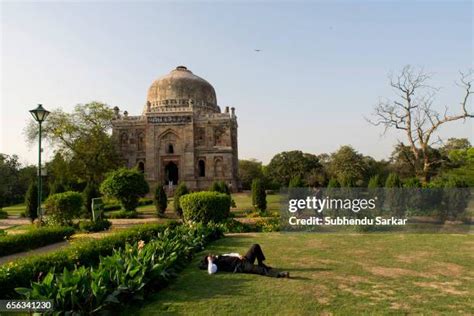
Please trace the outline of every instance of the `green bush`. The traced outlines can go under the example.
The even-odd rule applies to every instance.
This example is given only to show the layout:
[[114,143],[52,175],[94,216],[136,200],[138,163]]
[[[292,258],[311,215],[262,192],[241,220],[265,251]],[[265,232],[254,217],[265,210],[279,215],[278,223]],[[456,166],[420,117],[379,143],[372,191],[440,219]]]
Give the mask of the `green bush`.
[[8,213],[5,211],[0,209],[0,219],[7,219],[8,217]]
[[209,190],[209,191],[213,192],[217,192],[226,194],[230,195],[231,194],[229,186],[227,185],[225,181],[214,181],[211,186]]
[[98,232],[108,230],[112,224],[111,222],[106,219],[99,219],[101,220],[94,221],[88,220],[79,222],[79,228],[81,231],[92,232]]
[[231,199],[229,195],[221,193],[204,191],[202,192],[191,193],[181,197],[180,201],[183,211],[183,216],[186,221],[189,221],[207,223],[212,221],[218,223],[228,218],[230,214]]
[[166,211],[168,202],[166,193],[162,185],[158,185],[155,190],[154,201],[156,209],[158,216],[160,216],[164,215],[165,211]]
[[74,229],[71,227],[45,227],[43,228],[36,228],[20,234],[13,234],[4,236],[0,236],[0,256],[4,256],[41,247],[57,242],[62,241],[70,236],[74,233]]
[[72,219],[79,217],[83,203],[83,199],[81,194],[77,192],[70,191],[51,195],[46,199],[44,206],[45,206],[45,215],[47,215],[50,222],[61,225],[67,225],[71,224]]
[[163,224],[144,224],[98,239],[88,239],[75,242],[71,246],[48,253],[24,257],[7,264],[0,265],[0,298],[7,298],[18,297],[14,290],[15,287],[21,287],[28,286],[32,280],[37,280],[48,271],[62,271],[64,268],[71,269],[75,266],[95,266],[99,261],[99,257],[111,255],[114,249],[122,248],[127,243],[132,243],[142,240],[146,242],[156,238],[166,227],[174,227],[178,224],[175,222],[171,222],[165,225]]
[[369,179],[368,186],[369,189],[375,189],[383,187],[383,184],[381,179],[379,175],[374,175],[376,176],[373,176]]
[[31,182],[26,193],[25,198],[25,202],[26,208],[25,212],[27,217],[31,219],[32,221],[37,218],[38,208],[38,188],[36,182]]
[[176,214],[180,217],[184,216],[183,215],[183,213],[182,208],[180,204],[180,197],[184,195],[189,193],[189,191],[185,184],[186,183],[180,183],[177,187],[174,193],[174,197],[173,195],[174,201],[173,200],[174,206],[174,210]]
[[252,182],[252,203],[254,207],[257,211],[263,212],[265,211],[267,207],[266,198],[266,194],[265,189],[263,183],[260,179],[254,179]]
[[292,178],[291,179],[288,186],[290,188],[300,188],[304,187],[304,184],[300,176],[297,175]]
[[341,186],[338,181],[337,179],[333,178],[331,178],[328,183],[327,188],[337,188],[341,187]]
[[100,191],[106,196],[116,198],[121,204],[124,211],[134,211],[139,204],[139,198],[142,197],[149,192],[149,187],[144,177],[143,173],[136,169],[121,168],[108,174],[107,178],[103,182],[100,187]]

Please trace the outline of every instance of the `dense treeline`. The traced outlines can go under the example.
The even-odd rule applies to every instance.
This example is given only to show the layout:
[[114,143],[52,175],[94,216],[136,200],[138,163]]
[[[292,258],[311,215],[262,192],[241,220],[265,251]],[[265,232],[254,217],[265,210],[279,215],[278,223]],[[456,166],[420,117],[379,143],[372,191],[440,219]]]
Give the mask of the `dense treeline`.
[[[402,182],[409,184],[417,181],[424,185],[425,179],[418,176],[411,163],[412,159],[411,152],[406,146],[397,145],[388,160],[377,160],[372,157],[363,155],[350,146],[342,146],[336,151],[330,154],[323,153],[318,155],[296,151],[281,152],[272,158],[267,166],[256,160],[239,160],[239,176],[244,190],[251,190],[252,179],[260,179],[264,182],[267,189],[277,189],[281,187],[293,186],[297,183],[303,186],[320,187],[332,186],[357,187],[367,187],[370,181],[376,181],[380,186],[384,186],[388,176],[395,173]],[[455,178],[470,187],[474,187],[474,149],[467,139],[450,138],[445,145],[438,148],[430,148],[430,152],[435,162],[431,168],[431,181],[437,181],[441,178]]]

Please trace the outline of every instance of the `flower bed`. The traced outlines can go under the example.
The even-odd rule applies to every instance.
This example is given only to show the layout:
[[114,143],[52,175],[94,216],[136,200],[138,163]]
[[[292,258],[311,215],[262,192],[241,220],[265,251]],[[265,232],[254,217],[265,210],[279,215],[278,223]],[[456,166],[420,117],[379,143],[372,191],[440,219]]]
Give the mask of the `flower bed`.
[[166,224],[145,224],[99,239],[85,240],[76,242],[69,247],[45,254],[28,256],[7,264],[0,265],[0,298],[6,298],[19,297],[13,288],[20,287],[29,286],[31,281],[35,281],[49,271],[62,271],[64,268],[71,269],[77,266],[93,266],[97,264],[100,256],[107,256],[112,254],[114,249],[118,249],[124,247],[126,243],[132,243],[142,240],[146,242],[154,238],[168,226],[174,227],[178,223],[173,222]]
[[25,299],[32,300],[52,299],[56,311],[68,314],[89,314],[103,310],[110,310],[136,299],[143,299],[144,295],[167,284],[177,271],[181,270],[195,252],[203,249],[206,243],[221,236],[219,229],[215,226],[200,225],[188,226],[183,225],[173,228],[168,228],[162,232],[157,234],[156,238],[147,243],[143,240],[127,245],[122,249],[114,250],[112,255],[100,258],[100,263],[96,268],[83,266],[79,268],[69,269],[64,268],[61,274],[52,270],[39,282],[32,282],[32,288],[16,288],[17,292],[23,295]]

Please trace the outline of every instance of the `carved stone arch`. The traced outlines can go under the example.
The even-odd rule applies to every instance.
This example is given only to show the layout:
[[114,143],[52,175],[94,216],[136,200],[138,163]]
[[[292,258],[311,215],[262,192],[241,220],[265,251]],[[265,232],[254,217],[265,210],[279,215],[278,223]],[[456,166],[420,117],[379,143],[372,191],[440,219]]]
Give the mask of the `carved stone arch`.
[[217,178],[224,178],[224,170],[223,161],[222,157],[216,157],[214,160],[214,176]]

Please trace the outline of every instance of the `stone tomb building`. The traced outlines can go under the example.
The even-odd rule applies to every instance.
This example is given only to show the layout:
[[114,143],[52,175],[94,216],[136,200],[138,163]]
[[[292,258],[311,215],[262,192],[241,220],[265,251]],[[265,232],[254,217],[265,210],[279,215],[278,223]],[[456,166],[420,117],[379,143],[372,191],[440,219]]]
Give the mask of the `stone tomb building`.
[[115,106],[115,118],[113,122],[113,134],[116,139],[126,167],[137,167],[144,172],[145,176],[152,189],[158,184],[173,186],[183,181],[192,190],[205,190],[216,180],[225,181],[234,192],[238,189],[238,178],[237,120],[234,108],[225,107],[223,113],[217,103],[216,94],[212,85],[205,80],[195,75],[184,66],[178,66],[175,70],[153,82],[148,91],[147,100],[142,114],[138,116],[130,116],[125,110],[122,114],[119,108]]

